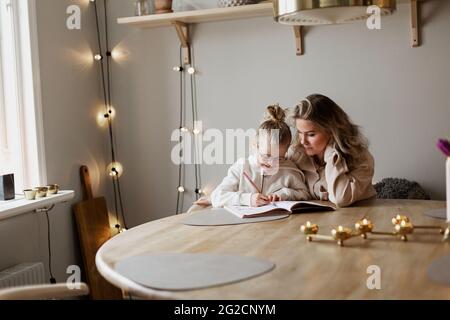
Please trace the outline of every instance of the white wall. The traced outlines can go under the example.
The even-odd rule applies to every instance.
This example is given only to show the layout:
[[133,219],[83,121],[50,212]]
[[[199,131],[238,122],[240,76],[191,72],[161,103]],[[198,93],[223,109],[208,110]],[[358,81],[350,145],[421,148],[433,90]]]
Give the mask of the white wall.
[[[48,183],[59,183],[63,189],[75,190],[76,198],[69,203],[58,205],[50,212],[53,264],[53,271],[58,281],[66,281],[66,267],[73,264],[81,265],[76,228],[73,217],[72,204],[80,201],[82,196],[80,186],[79,167],[84,164],[89,167],[95,196],[111,194],[110,182],[104,173],[107,164],[109,145],[106,130],[98,127],[96,123],[96,116],[101,106],[100,82],[98,65],[92,62],[93,51],[97,46],[95,28],[94,12],[92,7],[88,8],[88,0],[36,0],[41,79],[45,148]],[[0,227],[0,270],[21,262],[43,261],[47,268],[47,227],[44,215],[29,214],[2,221]],[[82,30],[70,31],[66,28],[66,8],[73,4],[79,4],[82,9]]]
[[[249,128],[257,126],[266,105],[276,102],[289,106],[311,93],[322,93],[334,99],[364,130],[371,142],[371,150],[376,160],[375,181],[392,176],[416,180],[436,199],[444,199],[444,159],[435,146],[437,138],[450,135],[450,44],[448,40],[450,1],[430,1],[422,5],[422,46],[413,50],[410,46],[410,26],[409,5],[399,5],[396,14],[382,19],[382,30],[369,32],[364,23],[314,27],[308,28],[305,37],[305,56],[295,57],[293,33],[289,27],[275,24],[271,17],[199,24],[192,27],[192,38],[196,64],[199,74],[197,79],[199,114],[206,128]],[[178,125],[178,74],[171,69],[177,63],[179,43],[174,29],[170,27],[141,30],[116,24],[115,18],[133,14],[133,1],[111,0],[110,23],[112,43],[129,54],[113,67],[113,92],[118,113],[118,141],[121,157],[126,171],[122,179],[124,186],[124,197],[130,222],[134,225],[174,213],[176,203],[177,169],[170,161],[170,134]],[[226,172],[227,166],[203,166],[203,182],[212,186],[218,182]],[[193,197],[191,192],[186,198],[185,205]]]

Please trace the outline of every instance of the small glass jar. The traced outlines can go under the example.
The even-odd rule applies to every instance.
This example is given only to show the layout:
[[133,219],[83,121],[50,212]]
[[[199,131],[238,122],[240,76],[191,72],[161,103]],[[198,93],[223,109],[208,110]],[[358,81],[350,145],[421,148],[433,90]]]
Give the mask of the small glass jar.
[[135,3],[135,15],[137,16],[141,16],[148,15],[150,12],[149,8],[149,4],[147,0],[137,0]]

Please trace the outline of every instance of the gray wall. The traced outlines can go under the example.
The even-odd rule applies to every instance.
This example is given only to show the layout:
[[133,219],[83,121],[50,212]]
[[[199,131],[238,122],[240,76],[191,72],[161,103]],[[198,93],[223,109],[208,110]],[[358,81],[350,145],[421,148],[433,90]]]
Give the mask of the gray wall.
[[[376,160],[375,182],[385,177],[401,177],[418,181],[436,199],[444,199],[444,159],[435,146],[437,138],[449,135],[450,103],[450,42],[447,34],[450,29],[450,1],[430,1],[422,5],[422,46],[413,50],[410,46],[410,26],[409,5],[400,4],[395,15],[382,19],[382,30],[368,31],[364,23],[313,27],[308,28],[305,37],[305,56],[295,57],[293,33],[289,27],[275,24],[271,17],[199,24],[192,27],[196,67],[200,71],[197,79],[199,114],[206,128],[249,128],[257,126],[266,105],[276,102],[289,107],[308,94],[318,92],[329,96],[342,106],[357,124],[362,126],[371,143],[370,149]],[[132,15],[133,1],[111,0],[110,21],[112,42],[129,54],[114,66],[114,96],[119,113],[118,132],[120,151],[126,171],[123,177],[125,200],[131,224],[137,224],[174,213],[176,201],[177,170],[170,160],[171,143],[170,134],[178,125],[179,92],[178,74],[170,70],[178,61],[178,39],[172,27],[142,30],[116,24],[116,17]],[[227,166],[204,166],[202,170],[204,185],[213,186],[225,175]],[[192,182],[185,202],[186,208],[192,196]]]
[[[98,127],[96,123],[96,116],[101,104],[100,86],[98,65],[89,62],[97,45],[96,39],[93,10],[87,8],[87,1],[59,0],[37,0],[37,16],[43,111],[45,149],[48,183],[59,183],[63,189],[75,190],[76,198],[69,203],[58,205],[50,212],[53,264],[53,271],[58,281],[65,281],[67,266],[75,264],[81,265],[76,231],[71,205],[81,200],[79,165],[86,164],[90,169],[94,195],[107,195],[111,193],[109,179],[106,179],[105,170],[107,164],[109,143],[106,130]],[[21,262],[43,261],[47,269],[47,228],[45,216],[31,213],[0,222],[0,270]],[[66,8],[72,4],[80,4],[82,11],[82,30],[70,31],[66,28]]]

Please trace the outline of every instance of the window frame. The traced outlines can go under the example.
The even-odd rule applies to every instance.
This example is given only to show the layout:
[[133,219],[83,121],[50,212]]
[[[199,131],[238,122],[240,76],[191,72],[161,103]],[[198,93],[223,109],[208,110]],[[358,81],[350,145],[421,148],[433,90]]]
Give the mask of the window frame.
[[[22,160],[21,173],[23,177],[23,188],[29,188],[47,183],[47,176],[45,154],[44,132],[40,76],[37,19],[36,0],[9,0],[12,17],[12,26],[14,34],[14,56],[17,96],[17,111],[19,120],[20,142],[21,146],[19,156]],[[16,192],[21,192],[16,185]],[[1,99],[5,99],[2,94]]]

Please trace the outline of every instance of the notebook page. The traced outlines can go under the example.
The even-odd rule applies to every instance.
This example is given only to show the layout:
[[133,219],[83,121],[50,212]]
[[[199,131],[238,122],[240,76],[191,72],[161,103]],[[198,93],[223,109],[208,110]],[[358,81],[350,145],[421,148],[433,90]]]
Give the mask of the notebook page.
[[233,210],[236,213],[240,215],[252,215],[264,213],[275,209],[278,209],[278,207],[273,205],[273,204],[263,206],[259,207],[238,206],[229,206],[229,208]]
[[298,201],[277,201],[279,202],[274,202],[273,205],[278,208],[287,209],[285,210],[291,211],[291,209],[294,205],[298,203]]

